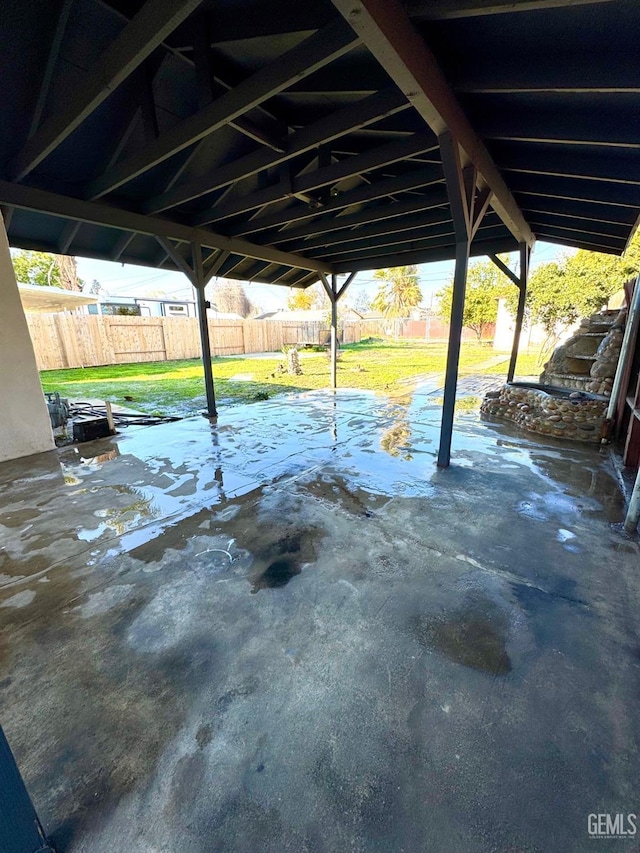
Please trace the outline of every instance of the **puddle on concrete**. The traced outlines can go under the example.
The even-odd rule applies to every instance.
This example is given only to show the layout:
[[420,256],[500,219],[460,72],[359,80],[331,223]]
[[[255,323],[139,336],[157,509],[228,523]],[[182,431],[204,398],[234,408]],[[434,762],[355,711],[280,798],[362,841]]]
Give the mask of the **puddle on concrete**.
[[419,643],[425,647],[439,652],[455,663],[495,675],[503,675],[509,673],[512,668],[511,661],[506,650],[506,624],[504,618],[495,607],[473,603],[445,617],[415,616],[411,621],[411,629]]
[[380,448],[395,458],[402,458],[409,462],[413,458],[410,449],[411,430],[406,420],[399,420],[390,428],[383,433],[380,439]]
[[375,507],[383,503],[384,499],[379,496],[368,492],[355,486],[348,486],[342,478],[338,477],[323,476],[317,479],[314,474],[313,479],[307,477],[303,480],[305,491],[317,498],[338,505],[348,513],[368,517],[373,517]]
[[13,586],[16,581],[21,581],[26,578],[30,578],[37,577],[50,568],[51,562],[47,556],[39,554],[34,554],[31,556],[12,558],[5,552],[0,552],[0,588],[7,586]]
[[29,522],[40,516],[40,510],[36,508],[24,508],[26,509],[16,510],[0,515],[0,525],[1,525],[7,528],[22,528]]
[[297,530],[293,529],[278,539],[262,547],[255,555],[258,570],[252,572],[252,595],[263,589],[276,589],[286,586],[292,578],[300,574],[305,564],[313,563],[316,559],[316,541],[321,533],[319,529],[310,527]]
[[257,593],[260,589],[273,588],[279,588],[284,586],[295,576],[301,573],[302,569],[296,563],[293,559],[286,557],[272,562],[262,574],[253,582],[252,593]]
[[[297,520],[274,525],[272,512],[266,515],[264,522],[260,517],[264,488],[259,488],[240,504],[230,504],[223,513],[218,506],[203,509],[190,516],[165,527],[157,536],[128,550],[131,557],[149,564],[156,563],[160,566],[167,550],[184,550],[195,537],[203,543],[222,535],[238,549],[247,554],[251,567],[248,576],[252,594],[264,589],[276,589],[284,587],[309,564],[313,564],[317,557],[317,544],[323,533],[321,529]],[[278,508],[278,514],[300,519],[300,506]],[[208,553],[206,547],[198,553]]]

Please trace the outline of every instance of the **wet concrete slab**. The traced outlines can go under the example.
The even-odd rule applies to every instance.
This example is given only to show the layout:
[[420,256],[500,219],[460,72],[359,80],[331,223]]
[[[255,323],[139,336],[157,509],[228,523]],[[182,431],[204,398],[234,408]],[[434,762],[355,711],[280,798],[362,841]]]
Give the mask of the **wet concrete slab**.
[[[459,408],[450,470],[435,468],[440,411],[436,389],[421,388],[391,398],[364,392],[312,393],[225,410],[216,426],[201,418],[126,432],[117,437],[0,466],[0,716],[45,825],[61,851],[199,851],[333,853],[339,851],[584,851],[589,845],[587,818],[591,812],[637,813],[639,762],[640,590],[637,543],[619,534],[623,502],[607,452],[522,437],[511,425],[481,422],[473,403]],[[633,842],[598,840],[598,850],[633,849]]]

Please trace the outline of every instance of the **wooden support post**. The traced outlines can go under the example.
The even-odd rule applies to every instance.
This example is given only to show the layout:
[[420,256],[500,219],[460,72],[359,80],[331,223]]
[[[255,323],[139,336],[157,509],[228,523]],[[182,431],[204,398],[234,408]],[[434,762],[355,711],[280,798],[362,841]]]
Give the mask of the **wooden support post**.
[[471,241],[483,212],[476,222],[475,207],[477,172],[473,169],[462,170],[459,146],[449,131],[445,131],[439,138],[440,147],[456,241],[455,266],[450,324],[440,438],[437,462],[438,467],[447,468],[450,460],[462,333],[467,274]]
[[463,324],[463,319],[467,274],[470,246],[470,241],[466,240],[456,243],[455,269],[453,287],[453,293],[450,323],[441,428],[437,465],[442,468],[448,467],[450,459],[459,365],[459,361]]
[[338,347],[337,332],[337,304],[338,300],[337,291],[337,275],[332,273],[331,280],[331,289],[332,293],[331,306],[331,388],[335,390],[337,386],[337,351]]
[[211,351],[207,312],[207,303],[205,293],[206,282],[202,262],[202,250],[199,244],[193,243],[192,250],[193,270],[194,274],[193,283],[197,296],[197,308],[201,340],[207,407],[206,415],[212,419],[217,419],[218,415],[216,405],[214,382],[211,360]]
[[207,303],[205,295],[205,287],[211,277],[210,273],[204,273],[201,243],[191,242],[191,265],[180,253],[170,240],[156,235],[156,239],[178,268],[188,277],[196,292],[197,314],[199,325],[207,405],[207,410],[203,413],[211,419],[217,419],[217,415],[214,382],[211,360],[211,351],[207,312]]
[[[495,204],[495,191],[474,165],[462,166],[461,145],[447,128],[438,137],[444,174],[456,241],[455,267],[442,418],[437,465],[442,468],[448,467],[450,460],[464,310],[468,265],[472,241],[491,203]],[[493,261],[506,270],[505,265],[492,255]],[[528,245],[523,243],[526,253],[528,260]]]
[[337,359],[338,345],[337,322],[338,318],[337,307],[338,302],[342,297],[357,274],[353,271],[339,289],[338,286],[338,277],[335,273],[331,275],[331,284],[324,274],[320,274],[320,279],[330,301],[331,305],[331,323],[330,346],[331,365],[330,370],[330,387],[335,390],[337,386]]
[[507,382],[512,382],[515,374],[520,340],[522,330],[526,300],[528,279],[529,248],[526,244],[520,243],[520,261],[519,294],[513,343],[512,350],[507,377]]

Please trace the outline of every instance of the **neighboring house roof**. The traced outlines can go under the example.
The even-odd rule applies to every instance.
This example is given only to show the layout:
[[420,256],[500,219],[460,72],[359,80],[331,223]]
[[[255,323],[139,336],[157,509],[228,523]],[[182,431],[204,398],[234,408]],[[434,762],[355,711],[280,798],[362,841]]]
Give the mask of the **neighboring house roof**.
[[18,284],[21,299],[24,310],[28,312],[42,312],[53,313],[73,310],[81,306],[98,303],[98,297],[89,294],[73,291],[69,291],[62,288],[27,284]]
[[181,299],[170,296],[161,297],[157,296],[151,296],[119,295],[105,295],[103,294],[96,297],[96,300],[104,304],[129,304],[133,305],[151,302],[165,304],[191,304],[195,305],[195,301],[187,298]]
[[[281,310],[263,313],[254,318],[258,320],[272,320],[280,322],[317,322],[329,324],[329,307],[323,309],[301,310]],[[343,309],[339,308],[339,314],[342,319],[361,319],[362,315],[350,308]]]
[[273,320],[281,322],[326,322],[328,310],[283,310],[268,312],[259,315],[254,319],[263,320]]

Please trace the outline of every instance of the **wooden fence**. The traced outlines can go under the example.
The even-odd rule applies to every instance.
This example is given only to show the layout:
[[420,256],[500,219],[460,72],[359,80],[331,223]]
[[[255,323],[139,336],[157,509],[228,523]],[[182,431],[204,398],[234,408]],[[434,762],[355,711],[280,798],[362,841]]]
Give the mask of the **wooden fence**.
[[[84,367],[135,362],[198,358],[201,354],[198,320],[194,318],[162,318],[32,313],[27,318],[39,370]],[[212,355],[225,355],[280,351],[284,345],[323,342],[328,328],[327,324],[247,320],[209,320]],[[361,338],[380,334],[379,321],[345,322],[342,340],[346,343],[360,342]]]

